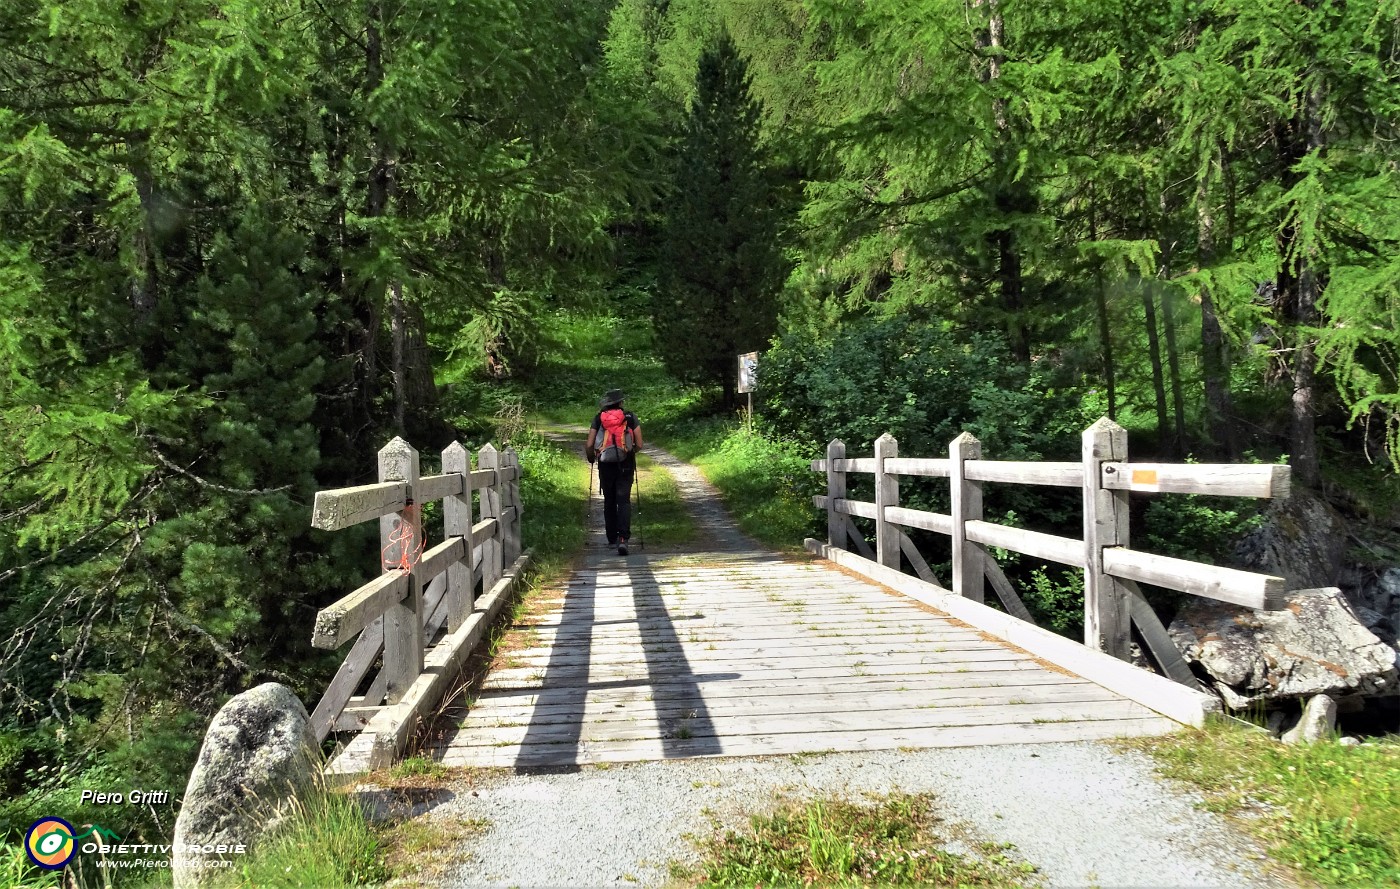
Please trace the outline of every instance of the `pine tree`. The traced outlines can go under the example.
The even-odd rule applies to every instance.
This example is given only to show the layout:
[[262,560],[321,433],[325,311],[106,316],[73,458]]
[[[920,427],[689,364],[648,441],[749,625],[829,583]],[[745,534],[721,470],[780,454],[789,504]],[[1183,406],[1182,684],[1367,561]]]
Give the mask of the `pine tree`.
[[785,263],[778,245],[781,212],[759,140],[760,107],[750,94],[746,65],[726,32],[701,55],[696,77],[696,89],[679,148],[673,195],[667,213],[663,260],[663,291],[653,303],[658,344],[670,371],[687,382],[722,387],[726,407],[734,404],[736,354],[761,348],[775,330]]

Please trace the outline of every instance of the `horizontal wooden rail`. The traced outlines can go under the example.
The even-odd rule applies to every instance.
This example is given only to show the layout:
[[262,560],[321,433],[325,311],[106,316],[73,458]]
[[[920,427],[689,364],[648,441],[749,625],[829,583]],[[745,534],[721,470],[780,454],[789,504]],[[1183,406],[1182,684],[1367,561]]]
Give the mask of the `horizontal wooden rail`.
[[433,578],[445,571],[448,566],[462,560],[466,554],[465,543],[463,537],[453,537],[427,550],[413,570],[422,578]]
[[[876,518],[876,509],[875,504],[864,501],[856,501],[844,499],[837,499],[833,507],[835,512],[856,517],[871,519]],[[814,505],[823,509],[827,508],[828,498],[824,495],[817,495],[813,497]]]
[[915,510],[902,507],[888,507],[886,511],[887,520],[898,525],[939,533],[947,535],[952,533],[952,516],[920,510]]
[[427,503],[447,497],[461,494],[464,488],[464,479],[461,473],[448,473],[440,475],[422,477],[411,488],[411,495],[417,503]]
[[500,522],[495,518],[487,518],[473,525],[471,531],[472,540],[477,540],[491,537],[495,535],[500,526]]
[[312,645],[317,648],[335,649],[351,639],[384,612],[390,606],[403,600],[408,592],[409,574],[403,571],[395,571],[380,575],[318,613],[313,632]]
[[1101,467],[1103,488],[1132,491],[1281,499],[1290,496],[1290,467],[1281,465],[1106,463]]
[[408,500],[408,485],[400,480],[367,485],[317,492],[313,506],[312,527],[329,531],[343,529],[405,508]]
[[948,477],[950,461],[945,458],[890,458],[885,461],[885,472],[895,475],[931,477]]
[[969,540],[988,546],[994,546],[1042,559],[1082,568],[1085,563],[1084,545],[1082,541],[978,520],[971,520],[966,523],[966,533]]
[[1037,462],[970,460],[965,462],[965,475],[969,480],[1035,485],[1080,488],[1083,483],[1083,464],[1068,462]]
[[1257,609],[1275,610],[1283,606],[1286,585],[1283,578],[1193,562],[1186,560],[1120,548],[1106,548],[1103,557],[1104,570],[1110,575]]

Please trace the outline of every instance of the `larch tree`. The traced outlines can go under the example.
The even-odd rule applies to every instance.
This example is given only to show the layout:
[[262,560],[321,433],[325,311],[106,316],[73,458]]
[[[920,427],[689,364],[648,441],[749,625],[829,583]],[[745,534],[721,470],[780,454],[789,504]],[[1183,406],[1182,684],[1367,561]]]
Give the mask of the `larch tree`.
[[762,348],[776,328],[785,264],[779,243],[781,210],[760,142],[760,106],[750,95],[746,64],[725,32],[699,58],[694,96],[679,145],[672,196],[666,214],[662,268],[662,292],[655,297],[653,314],[658,346],[669,370],[685,382],[721,387],[726,405],[734,404],[737,354]]

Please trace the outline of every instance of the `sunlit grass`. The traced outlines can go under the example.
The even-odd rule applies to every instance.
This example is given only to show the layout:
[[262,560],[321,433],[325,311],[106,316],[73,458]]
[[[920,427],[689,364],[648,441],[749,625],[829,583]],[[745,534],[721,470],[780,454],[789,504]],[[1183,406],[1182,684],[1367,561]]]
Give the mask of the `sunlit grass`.
[[1355,747],[1344,747],[1331,740],[1294,746],[1282,744],[1265,733],[1232,723],[1217,722],[1200,731],[1185,731],[1163,737],[1120,742],[1150,754],[1159,762],[1161,774],[1199,786],[1206,796],[1206,809],[1228,814],[1249,814],[1238,822],[1266,843],[1275,857],[1328,886],[1400,886],[1400,739],[1394,736]]

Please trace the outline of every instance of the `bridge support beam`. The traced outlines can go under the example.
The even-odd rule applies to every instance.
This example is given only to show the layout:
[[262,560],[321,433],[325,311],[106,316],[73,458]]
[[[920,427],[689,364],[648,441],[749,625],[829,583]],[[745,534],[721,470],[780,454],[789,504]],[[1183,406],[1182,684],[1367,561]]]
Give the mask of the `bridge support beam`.
[[874,445],[877,560],[880,564],[898,571],[901,565],[900,531],[898,526],[886,519],[886,508],[899,506],[898,477],[885,471],[885,460],[898,457],[897,440],[888,432],[877,439]]
[[949,470],[952,526],[951,533],[953,581],[953,591],[958,595],[983,604],[985,596],[985,575],[984,556],[978,544],[968,539],[966,529],[967,522],[981,521],[983,517],[982,483],[968,479],[965,465],[967,461],[979,459],[981,455],[981,442],[968,432],[963,432],[949,444]]

